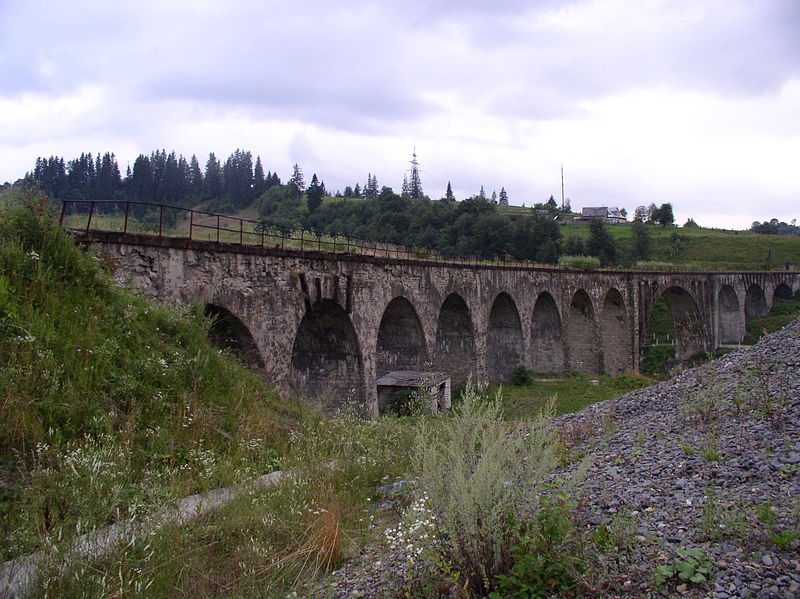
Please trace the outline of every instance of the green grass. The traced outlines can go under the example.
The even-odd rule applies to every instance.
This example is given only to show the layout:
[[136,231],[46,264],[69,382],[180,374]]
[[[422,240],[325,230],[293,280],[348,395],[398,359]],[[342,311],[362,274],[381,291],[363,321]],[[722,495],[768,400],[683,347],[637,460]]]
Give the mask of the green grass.
[[773,305],[768,315],[763,317],[753,318],[746,321],[746,334],[743,341],[746,345],[755,343],[765,334],[777,331],[785,326],[800,316],[800,291],[791,299],[774,298]]
[[[755,234],[748,231],[731,231],[719,229],[647,226],[652,240],[653,251],[649,261],[657,263],[653,269],[660,270],[676,264],[678,268],[704,270],[757,270],[781,268],[788,262],[800,267],[800,237]],[[610,225],[606,228],[625,254],[630,249],[633,231],[630,225]],[[589,236],[589,225],[582,223],[560,225],[564,239],[574,236],[585,241]],[[647,268],[646,262],[640,267]]]
[[[596,402],[614,398],[627,392],[650,385],[653,381],[645,377],[627,374],[614,376],[592,376],[574,373],[554,375],[537,375],[533,383],[523,386],[503,385],[502,390],[506,419],[523,419],[536,416],[547,403],[551,397],[555,397],[555,414],[562,414],[577,411]],[[488,393],[496,392],[498,386],[490,386]],[[597,386],[589,383],[594,380],[598,381]]]
[[137,516],[180,496],[239,482],[275,469],[288,443],[288,430],[304,416],[297,405],[287,404],[265,386],[258,375],[209,345],[203,305],[181,310],[160,308],[113,285],[98,256],[83,251],[49,218],[47,207],[34,201],[23,207],[3,208],[0,212],[0,486],[0,555],[4,560],[62,541],[120,519]]

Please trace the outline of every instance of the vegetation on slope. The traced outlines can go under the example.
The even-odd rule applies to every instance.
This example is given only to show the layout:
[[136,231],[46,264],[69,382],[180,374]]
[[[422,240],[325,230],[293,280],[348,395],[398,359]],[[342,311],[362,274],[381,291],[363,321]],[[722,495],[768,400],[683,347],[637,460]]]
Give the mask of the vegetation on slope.
[[206,337],[209,324],[200,307],[180,311],[159,307],[114,286],[104,270],[101,258],[81,250],[49,217],[46,203],[28,200],[25,206],[3,207],[0,219],[0,477],[0,550],[6,559],[74,536],[119,519],[136,516],[174,498],[213,487],[234,483],[274,469],[287,443],[288,428],[299,416],[263,385],[258,376],[209,345]]

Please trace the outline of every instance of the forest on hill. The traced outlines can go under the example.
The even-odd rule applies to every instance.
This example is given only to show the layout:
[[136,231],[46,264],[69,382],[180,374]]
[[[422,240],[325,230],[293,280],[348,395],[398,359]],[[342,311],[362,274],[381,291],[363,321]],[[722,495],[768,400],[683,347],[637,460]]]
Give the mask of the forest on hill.
[[376,176],[369,172],[365,182],[346,186],[343,192],[329,190],[315,172],[307,186],[302,170],[297,164],[285,184],[274,170],[265,170],[260,157],[239,148],[223,161],[211,152],[203,168],[195,155],[188,158],[162,149],[138,156],[123,176],[113,153],[83,155],[69,160],[56,156],[37,159],[33,169],[15,185],[33,186],[54,200],[126,200],[157,203],[226,214],[257,213],[262,220],[276,226],[302,227],[319,235],[340,235],[431,250],[443,256],[524,260],[580,268],[603,266],[650,268],[744,269],[771,268],[800,263],[799,227],[773,219],[753,223],[750,233],[700,228],[691,218],[680,228],[673,227],[672,204],[635,208],[633,224],[607,226],[601,222],[564,224],[572,213],[560,209],[553,198],[527,208],[509,205],[506,189],[489,196],[483,191],[457,202],[449,183],[443,197],[437,201],[424,195],[415,162],[398,195],[391,187],[380,186]]

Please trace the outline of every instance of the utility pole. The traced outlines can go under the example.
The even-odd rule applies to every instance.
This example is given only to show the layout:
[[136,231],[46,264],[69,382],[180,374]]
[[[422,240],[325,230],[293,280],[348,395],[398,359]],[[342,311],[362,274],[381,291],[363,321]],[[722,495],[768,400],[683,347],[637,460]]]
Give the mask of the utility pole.
[[562,207],[562,211],[565,210],[565,203],[564,182],[564,175],[563,162],[561,165],[561,185]]

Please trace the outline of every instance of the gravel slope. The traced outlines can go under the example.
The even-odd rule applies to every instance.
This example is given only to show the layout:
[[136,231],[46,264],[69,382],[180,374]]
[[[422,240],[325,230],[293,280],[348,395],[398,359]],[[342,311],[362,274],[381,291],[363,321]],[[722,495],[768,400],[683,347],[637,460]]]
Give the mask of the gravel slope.
[[[554,423],[577,455],[588,455],[593,460],[584,484],[586,519],[593,523],[607,522],[617,514],[627,515],[635,524],[634,554],[618,591],[594,596],[789,599],[800,598],[800,538],[780,548],[769,536],[800,530],[800,319],[754,346],[682,373],[672,379],[560,418]],[[397,587],[398,574],[407,558],[377,545],[336,573],[321,594],[338,597],[398,597],[404,595]],[[667,583],[653,589],[651,567],[670,562],[680,548],[702,547],[712,567],[712,582],[702,586]]]

